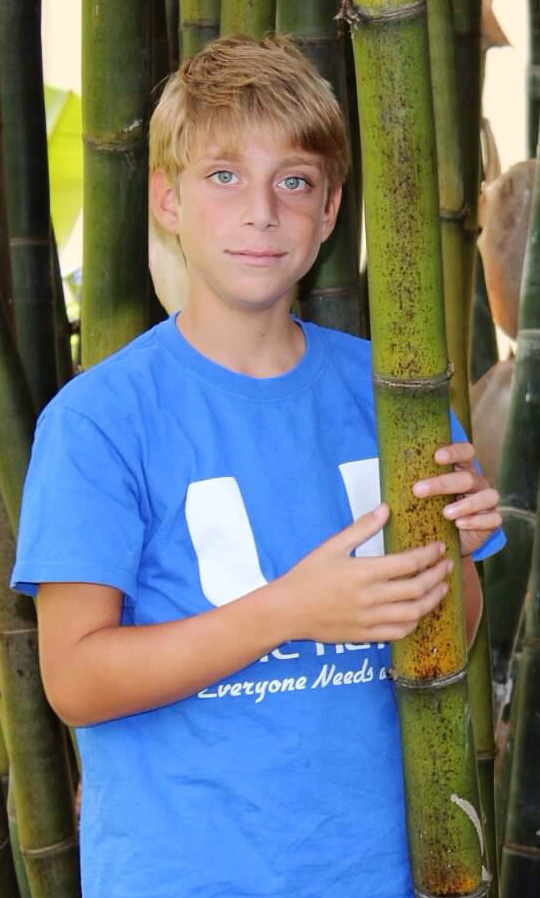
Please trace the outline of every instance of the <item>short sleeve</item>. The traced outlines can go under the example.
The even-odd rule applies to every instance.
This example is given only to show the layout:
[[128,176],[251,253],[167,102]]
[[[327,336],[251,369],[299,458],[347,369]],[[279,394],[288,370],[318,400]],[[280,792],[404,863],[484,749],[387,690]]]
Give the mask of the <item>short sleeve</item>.
[[139,511],[139,492],[135,467],[115,441],[91,419],[54,401],[39,419],[24,488],[15,562],[11,580],[12,589],[35,596],[39,584],[45,582],[83,582],[114,586],[129,596],[134,596],[145,525]]
[[[506,543],[506,538],[501,527],[496,529],[484,542],[484,543],[470,555],[473,561],[478,562],[500,551]],[[450,425],[452,442],[458,442],[469,441],[468,438],[456,417],[451,412],[450,419]],[[476,470],[480,473],[480,467],[476,461],[474,463]]]

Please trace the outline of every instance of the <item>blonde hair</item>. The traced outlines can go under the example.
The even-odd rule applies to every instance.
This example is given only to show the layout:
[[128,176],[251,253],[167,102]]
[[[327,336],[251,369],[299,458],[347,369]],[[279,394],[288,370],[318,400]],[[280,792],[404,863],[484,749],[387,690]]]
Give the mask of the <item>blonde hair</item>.
[[259,125],[271,126],[283,141],[292,147],[319,155],[324,163],[330,192],[340,186],[345,179],[349,165],[349,153],[345,125],[339,105],[329,85],[290,40],[282,36],[266,37],[259,43],[247,37],[235,36],[215,40],[185,62],[168,80],[150,123],[150,170],[163,170],[172,185],[176,185],[178,175],[189,164],[194,144],[201,139],[222,142],[227,150],[233,150],[242,132]]

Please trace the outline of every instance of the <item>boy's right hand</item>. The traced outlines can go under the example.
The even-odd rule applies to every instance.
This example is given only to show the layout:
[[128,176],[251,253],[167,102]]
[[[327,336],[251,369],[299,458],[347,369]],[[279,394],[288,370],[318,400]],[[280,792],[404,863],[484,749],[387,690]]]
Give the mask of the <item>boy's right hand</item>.
[[366,558],[351,556],[351,552],[381,529],[389,518],[389,507],[382,504],[329,539],[304,558],[281,579],[292,590],[292,599],[287,612],[292,615],[292,639],[305,639],[330,643],[346,642],[350,643],[381,642],[399,639],[411,633],[422,617],[434,609],[448,591],[445,579],[452,569],[452,563],[444,558],[445,546],[440,542],[394,554]]

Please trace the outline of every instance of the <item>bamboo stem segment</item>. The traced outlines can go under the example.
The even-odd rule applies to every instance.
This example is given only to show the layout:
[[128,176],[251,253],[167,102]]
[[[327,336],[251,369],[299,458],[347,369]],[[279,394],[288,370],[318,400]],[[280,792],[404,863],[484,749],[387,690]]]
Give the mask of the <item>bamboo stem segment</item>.
[[393,552],[441,539],[454,563],[447,596],[436,610],[422,620],[414,634],[392,645],[392,673],[395,682],[402,739],[409,845],[414,886],[418,896],[487,895],[490,877],[483,865],[484,841],[479,806],[477,775],[471,728],[466,673],[467,658],[462,611],[459,545],[455,528],[442,517],[443,499],[419,500],[411,494],[414,481],[435,473],[434,450],[450,441],[448,402],[448,367],[446,350],[437,173],[425,0],[366,0],[360,5],[344,1],[341,14],[351,23],[357,77],[366,209],[366,229],[375,398],[383,496],[392,513],[385,534],[386,551]]
[[207,43],[220,35],[220,12],[221,0],[182,0],[180,15],[181,29],[181,45],[182,59],[186,59],[200,51]]
[[275,30],[275,14],[276,0],[221,0],[221,35],[238,34],[249,35],[259,40],[264,34]]

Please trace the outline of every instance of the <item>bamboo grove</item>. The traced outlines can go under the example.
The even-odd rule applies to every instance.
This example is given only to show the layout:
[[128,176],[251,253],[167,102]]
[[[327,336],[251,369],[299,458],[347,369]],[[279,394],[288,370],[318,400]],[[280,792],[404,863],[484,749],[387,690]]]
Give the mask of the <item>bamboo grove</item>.
[[[434,468],[433,449],[449,441],[449,407],[471,433],[470,372],[483,354],[495,361],[492,321],[484,331],[470,311],[479,302],[476,247],[481,170],[480,131],[483,61],[482,0],[310,0],[299,3],[281,0],[82,0],[83,45],[84,239],[81,333],[83,369],[97,363],[163,316],[148,270],[147,122],[167,73],[218,34],[287,32],[332,85],[349,125],[352,163],[335,232],[300,285],[293,305],[299,316],[371,339],[382,492],[394,512],[385,536],[387,551],[406,548],[433,539],[443,539],[455,564],[448,596],[411,636],[393,645],[391,674],[399,708],[411,868],[417,895],[531,898],[540,892],[540,866],[537,833],[540,828],[538,645],[540,557],[537,520],[540,455],[540,275],[539,271],[540,181],[535,186],[521,292],[514,380],[498,478],[508,543],[484,568],[485,609],[472,651],[465,646],[458,542],[453,526],[443,522],[441,501],[411,501],[411,484]],[[41,0],[0,0],[0,574],[0,775],[0,893],[3,898],[78,898],[76,795],[79,773],[70,735],[48,707],[39,679],[34,605],[7,589],[21,490],[37,413],[74,371],[66,335],[66,315],[50,213],[40,34]],[[531,157],[536,154],[539,108],[540,0],[528,0],[530,43],[528,144]],[[490,651],[493,655],[498,721],[493,719]],[[495,723],[500,757],[496,766]],[[364,210],[366,250],[362,252]]]

